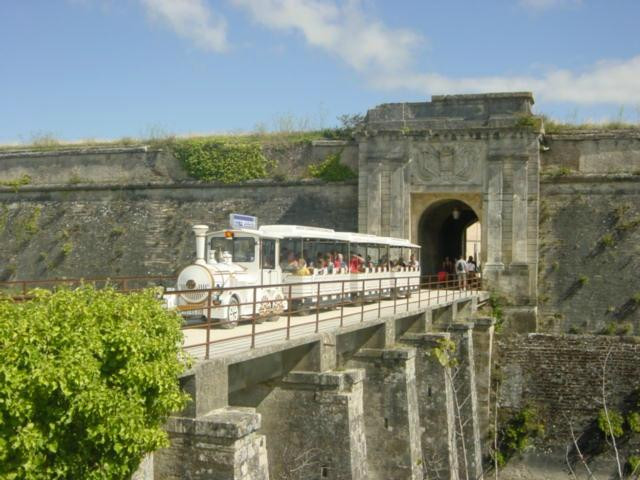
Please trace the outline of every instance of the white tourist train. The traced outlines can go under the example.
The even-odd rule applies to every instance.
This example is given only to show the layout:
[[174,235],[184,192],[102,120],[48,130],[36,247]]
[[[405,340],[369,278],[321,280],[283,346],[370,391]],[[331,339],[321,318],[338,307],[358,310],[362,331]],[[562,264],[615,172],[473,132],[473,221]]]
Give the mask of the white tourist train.
[[291,225],[265,225],[257,229],[239,228],[210,232],[207,225],[197,225],[193,227],[196,238],[196,261],[180,272],[170,306],[179,309],[185,318],[210,318],[219,322],[221,327],[233,328],[244,318],[255,318],[256,323],[277,320],[287,309],[300,314],[307,314],[311,309],[335,307],[343,303],[356,303],[396,297],[406,297],[419,288],[420,276],[420,247],[404,239],[335,231],[330,229]]

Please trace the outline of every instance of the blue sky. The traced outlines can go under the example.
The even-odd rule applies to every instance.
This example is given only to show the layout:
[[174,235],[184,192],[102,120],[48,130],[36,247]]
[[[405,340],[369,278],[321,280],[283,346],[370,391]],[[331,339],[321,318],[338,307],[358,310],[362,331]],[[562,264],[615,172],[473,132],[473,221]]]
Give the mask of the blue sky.
[[363,112],[382,102],[429,100],[431,94],[526,90],[534,91],[537,110],[563,121],[615,120],[622,115],[627,121],[640,122],[640,3],[636,0],[487,0],[481,1],[365,0],[0,0],[0,142],[21,142],[46,133],[66,140],[135,137],[164,133],[180,134],[245,131],[257,128],[277,129],[287,126],[318,127],[335,125],[338,114]]

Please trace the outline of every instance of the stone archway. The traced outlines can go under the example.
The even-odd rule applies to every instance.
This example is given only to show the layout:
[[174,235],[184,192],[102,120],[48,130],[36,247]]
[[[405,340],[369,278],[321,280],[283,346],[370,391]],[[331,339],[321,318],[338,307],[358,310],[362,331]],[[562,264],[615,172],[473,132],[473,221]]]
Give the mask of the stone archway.
[[[368,111],[363,127],[355,134],[359,152],[358,225],[359,232],[410,239],[415,243],[424,243],[426,254],[423,266],[425,273],[433,273],[437,261],[428,250],[432,248],[436,256],[454,255],[456,251],[447,249],[441,245],[459,242],[459,234],[445,225],[446,208],[425,213],[433,205],[443,200],[457,200],[471,207],[481,224],[480,262],[486,287],[506,297],[523,330],[535,325],[537,293],[539,184],[540,153],[539,130],[522,125],[522,117],[532,115],[533,96],[526,92],[470,95],[433,96],[431,102],[397,103],[380,105]],[[424,222],[437,224],[436,231],[449,233],[437,241],[424,231]]]
[[480,220],[473,208],[463,201],[452,199],[444,199],[435,202],[425,209],[418,222],[418,243],[422,246],[421,261],[423,274],[436,274],[444,258],[449,257],[452,261],[462,253],[466,257],[470,254],[466,250],[466,229]]

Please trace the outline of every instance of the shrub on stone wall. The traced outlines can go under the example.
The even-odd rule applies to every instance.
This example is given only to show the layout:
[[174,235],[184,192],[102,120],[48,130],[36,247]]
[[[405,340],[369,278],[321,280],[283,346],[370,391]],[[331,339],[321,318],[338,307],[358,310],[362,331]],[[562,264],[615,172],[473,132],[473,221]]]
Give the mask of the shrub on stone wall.
[[340,153],[336,153],[327,156],[325,160],[315,165],[309,165],[309,172],[310,176],[330,182],[337,181],[342,181],[357,178],[357,174],[348,166],[341,163],[341,157]]
[[180,350],[181,337],[179,317],[163,309],[151,291],[122,295],[111,289],[96,290],[91,287],[82,287],[76,290],[34,291],[35,299],[24,303],[15,303],[7,299],[0,299],[0,479],[129,479],[144,455],[167,444],[167,437],[161,426],[170,413],[183,407],[187,397],[180,390],[177,378],[186,365]]
[[215,140],[200,139],[177,140],[172,146],[175,155],[182,163],[189,174],[196,179],[207,181],[219,181],[225,183],[238,183],[249,180],[265,178],[274,166],[272,161],[268,160],[263,154],[259,144],[226,143]]

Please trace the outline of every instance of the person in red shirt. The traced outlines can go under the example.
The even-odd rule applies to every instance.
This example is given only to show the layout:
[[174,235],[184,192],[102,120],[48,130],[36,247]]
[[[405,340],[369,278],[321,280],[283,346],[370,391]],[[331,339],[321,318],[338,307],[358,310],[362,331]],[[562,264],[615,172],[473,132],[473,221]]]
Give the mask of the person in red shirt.
[[358,273],[359,271],[359,266],[360,262],[358,256],[355,254],[353,254],[349,263],[349,269],[350,273]]

